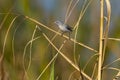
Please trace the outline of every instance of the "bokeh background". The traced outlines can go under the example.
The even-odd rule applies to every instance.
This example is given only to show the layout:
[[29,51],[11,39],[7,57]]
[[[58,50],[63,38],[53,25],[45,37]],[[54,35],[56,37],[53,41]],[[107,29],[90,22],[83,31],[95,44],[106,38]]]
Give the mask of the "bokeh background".
[[[56,34],[52,32],[41,26],[38,26],[41,28],[42,32],[36,29],[35,37],[40,37],[32,43],[32,48],[30,48],[30,44],[26,46],[31,39],[34,31],[36,27],[36,23],[24,18],[24,16],[28,16],[42,23],[52,29],[56,31],[58,31],[58,26],[57,28],[53,21],[60,20],[64,22],[66,13],[67,12],[67,8],[70,2],[70,0],[0,0],[0,55],[2,55],[3,53],[3,48],[5,39],[6,38],[6,41],[4,52],[4,60],[0,63],[0,74],[1,80],[36,80],[40,74],[53,57],[57,52],[49,43],[44,37],[41,32],[45,33],[48,37],[51,40]],[[78,30],[77,41],[97,50],[98,50],[99,42],[99,32],[100,8],[100,4],[99,0],[93,0],[91,4],[90,4],[80,22],[80,24]],[[43,74],[39,80],[78,80],[79,76],[79,72],[74,72],[75,70],[70,64],[66,62],[67,61],[60,56],[62,55],[58,55],[54,63],[54,68],[51,64]],[[112,9],[110,28],[109,32],[108,37],[113,38],[120,38],[120,8],[120,0],[110,0]],[[119,58],[120,56],[120,41],[118,41],[108,40],[107,48],[106,52],[104,65],[106,65]],[[76,59],[79,60],[81,69],[83,69],[88,60],[91,56],[95,54],[95,52],[89,50],[79,45],[76,45],[75,53],[76,55]],[[67,21],[67,25],[68,24],[72,27],[74,27],[77,21],[82,8],[85,1],[90,1],[88,0],[79,0],[78,4],[75,7]],[[73,53],[74,43],[69,40],[64,44],[64,46],[61,51],[62,52],[71,60],[74,62]],[[114,78],[117,73],[117,71],[109,69],[105,69],[103,72],[103,80],[112,80],[112,78]],[[93,67],[95,63],[96,57],[88,64],[88,65],[85,70],[85,73],[91,76],[91,72],[93,71]],[[52,41],[57,48],[59,48],[65,39],[59,35]],[[25,73],[24,66],[26,70],[27,68],[30,56],[30,50],[32,51],[30,68],[27,70],[28,78],[24,77]],[[119,61],[118,61],[109,66],[119,69],[120,65]],[[54,79],[50,79],[51,77],[51,70],[54,71]],[[15,19],[15,20],[11,27],[11,29],[10,27],[10,23],[11,25],[12,21],[16,16],[20,16]],[[10,28],[9,32],[7,38],[6,37],[7,32],[8,28],[9,28]],[[74,38],[74,30],[71,37],[72,38]],[[72,5],[73,7],[74,3],[78,0],[74,0]],[[73,78],[69,79],[71,75],[72,73],[72,77]],[[25,59],[26,60],[23,60],[23,55]],[[106,15],[106,10],[104,14]],[[24,61],[24,65],[23,66],[23,61]],[[68,36],[67,34],[64,35]],[[25,52],[25,57],[24,55]],[[80,60],[79,58],[80,55]]]

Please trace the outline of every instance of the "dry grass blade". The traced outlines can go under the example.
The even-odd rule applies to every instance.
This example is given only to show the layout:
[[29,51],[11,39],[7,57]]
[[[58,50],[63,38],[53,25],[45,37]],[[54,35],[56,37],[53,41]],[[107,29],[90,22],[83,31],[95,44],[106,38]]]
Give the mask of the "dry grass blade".
[[[75,30],[78,26],[83,16],[83,17],[89,5],[90,5],[91,2],[93,1],[91,0],[88,2],[88,4],[87,4],[87,1],[85,0],[84,4],[83,5],[82,9],[77,22],[76,25],[75,25],[73,30]],[[87,5],[86,4],[87,4]],[[85,5],[86,5],[86,6]]]
[[94,66],[91,78],[93,79],[95,75],[95,71],[97,70],[97,61]]
[[34,41],[40,38],[40,36],[37,37],[29,41],[25,46],[23,54],[23,61],[22,59],[23,63],[23,67],[25,74],[24,75],[24,79],[26,75],[27,79],[28,79],[28,75],[27,74],[28,66],[26,70],[25,65],[25,61],[24,63],[25,59],[26,50],[28,46],[28,45],[32,43]]
[[[52,46],[53,47],[54,47],[63,58],[74,68],[78,71],[80,71],[78,67],[67,57],[54,45],[46,35],[45,33],[42,33],[43,35],[46,39]],[[82,71],[81,70],[82,73],[87,79],[92,80],[89,76]]]
[[17,18],[18,17],[20,16],[16,16],[12,21],[9,26],[6,33],[3,45],[2,54],[0,58],[0,64],[3,59],[4,57],[5,52],[4,54],[5,50],[5,47],[8,35],[9,32],[13,24]]
[[[84,72],[86,68],[90,62],[94,57],[98,56],[98,54],[94,54],[94,55],[90,57],[90,58],[87,62],[83,68],[83,70]],[[93,79],[93,77],[95,74],[95,73],[97,66],[97,60],[96,60],[93,70],[91,78]],[[97,57],[97,59],[98,59],[98,58]]]
[[36,26],[33,32],[33,34],[31,40],[30,47],[30,51],[29,62],[27,70],[30,68],[32,55],[32,45],[35,33],[36,33],[37,25]]
[[112,67],[108,67],[107,69],[112,69],[110,70],[118,71],[119,73],[120,69]]
[[6,12],[6,15],[0,25],[0,31],[2,27],[6,20],[12,9],[12,7],[8,12],[7,14]]
[[15,54],[14,50],[15,46],[14,47],[15,35],[17,31],[17,30],[24,21],[26,19],[24,18],[22,22],[19,23],[15,30],[13,34],[12,43],[12,47],[13,59],[13,65],[15,65]]
[[4,18],[0,25],[0,31],[2,27],[7,18],[9,14],[9,11]]
[[103,58],[102,63],[103,65],[104,59],[106,48],[108,37],[109,28],[111,15],[111,5],[109,0],[105,0],[107,8],[107,22],[106,27],[104,32],[104,36],[105,40],[104,38],[104,42],[103,46],[104,44],[103,49],[103,57],[102,55]]
[[114,63],[120,61],[120,58],[119,58],[115,60],[109,64],[106,65],[102,68],[105,69]]
[[[43,24],[34,19],[27,16],[25,16],[26,18],[33,22],[34,22],[39,25],[55,33],[61,36],[61,33],[58,32],[54,30]],[[80,43],[73,39],[71,39],[71,41],[77,44],[90,50],[95,52],[99,52],[98,51],[82,43]],[[63,36],[64,38],[68,39],[70,38],[64,35]]]
[[119,71],[113,80],[117,80],[120,76],[120,69]]
[[118,80],[119,77],[120,79],[120,69],[112,67],[109,67],[105,69],[110,69],[116,71],[118,71],[117,75],[114,77],[115,78],[111,80]]
[[72,4],[73,0],[71,0],[67,8],[66,14],[65,17],[65,24],[67,22],[67,18],[70,8]]
[[[52,37],[51,42],[59,35],[57,34],[56,34]],[[50,46],[50,43],[48,43],[47,48]],[[60,31],[59,29],[58,32]]]
[[[71,9],[71,11],[70,8],[71,4],[73,1],[70,2],[66,15],[65,22],[66,23],[70,16],[72,12],[78,3],[80,1],[78,0],[76,2]],[[69,9],[70,10],[69,15],[68,13]]]
[[104,12],[104,0],[100,0],[100,30],[99,43],[99,51],[98,64],[98,80],[101,80],[102,74],[101,73],[102,63],[102,59],[103,45],[103,39],[102,41],[103,35],[103,25],[104,19],[103,21],[104,17],[104,14],[103,16]]
[[71,80],[72,76],[75,72],[76,72],[78,71],[73,71],[70,75],[68,79],[69,80]]
[[83,69],[84,72],[87,66],[94,57],[98,56],[98,54],[95,54],[91,57],[90,58],[85,65]]
[[[108,40],[119,41],[120,41],[120,39],[116,38],[108,38]],[[103,39],[105,39],[104,37]]]

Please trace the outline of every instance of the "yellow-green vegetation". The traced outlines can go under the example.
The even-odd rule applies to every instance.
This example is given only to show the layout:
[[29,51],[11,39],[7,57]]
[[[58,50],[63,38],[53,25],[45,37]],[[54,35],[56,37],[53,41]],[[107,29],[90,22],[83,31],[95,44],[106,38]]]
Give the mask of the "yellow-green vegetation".
[[[112,0],[1,0],[0,3],[0,80],[120,80],[120,64],[119,66],[120,59],[120,48],[119,43],[120,45],[119,30],[119,19],[114,17],[115,10],[120,8],[115,6],[114,2],[117,0],[110,1]],[[73,31],[70,39],[69,35],[65,33],[62,37],[61,32],[57,26],[53,22],[57,20],[60,20],[67,24],[71,25]],[[116,15],[119,17],[120,15]],[[117,11],[120,12],[120,10]]]

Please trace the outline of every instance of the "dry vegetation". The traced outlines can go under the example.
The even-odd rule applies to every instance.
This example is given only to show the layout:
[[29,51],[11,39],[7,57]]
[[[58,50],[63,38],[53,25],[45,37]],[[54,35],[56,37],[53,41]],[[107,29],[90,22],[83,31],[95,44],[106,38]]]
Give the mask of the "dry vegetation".
[[[120,40],[120,39],[115,38],[111,38],[108,36],[109,32],[109,28],[111,20],[111,5],[110,0],[98,0],[100,6],[99,7],[100,13],[99,23],[98,21],[99,25],[97,28],[100,30],[97,32],[99,34],[98,45],[95,41],[96,45],[92,47],[90,46],[93,46],[88,44],[89,40],[84,40],[88,42],[85,43],[84,41],[81,42],[79,37],[80,29],[80,24],[89,7],[91,6],[94,1],[95,0],[85,0],[83,4],[74,26],[72,26],[74,31],[73,31],[71,39],[70,40],[67,34],[62,36],[61,37],[61,32],[56,30],[48,25],[41,22],[36,19],[26,15],[17,14],[12,12],[12,8],[6,13],[0,13],[1,16],[5,16],[0,19],[0,37],[1,41],[0,46],[0,80],[109,80],[107,79],[114,80],[119,80],[120,72],[119,62],[120,58],[110,61],[107,62],[108,58],[110,58],[106,56],[111,56],[112,58],[111,52],[115,53],[116,52],[118,53],[115,48],[119,49],[119,45],[117,48],[117,45]],[[69,4],[67,6],[64,23],[68,23],[69,19],[71,19],[71,15],[73,14],[74,10],[78,4],[79,4],[80,0],[69,0]],[[16,45],[20,45],[21,48],[17,48]],[[21,37],[22,33],[26,34]],[[8,20],[10,24],[6,24]],[[30,26],[24,28],[25,25]],[[113,65],[114,63],[118,63],[117,65]],[[26,29],[31,28],[30,31]],[[18,41],[23,41],[23,43],[22,43]],[[21,30],[24,29],[23,33],[22,31]],[[113,45],[109,43],[111,43],[112,41]],[[84,36],[88,36],[90,35],[86,35]],[[88,34],[90,33],[85,32]],[[29,38],[25,37],[28,36]],[[106,11],[106,16],[105,14]]]

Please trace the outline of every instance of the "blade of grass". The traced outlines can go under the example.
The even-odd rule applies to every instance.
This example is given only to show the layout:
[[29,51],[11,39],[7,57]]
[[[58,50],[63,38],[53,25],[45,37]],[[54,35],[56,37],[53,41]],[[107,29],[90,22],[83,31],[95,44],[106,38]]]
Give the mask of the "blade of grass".
[[94,55],[90,57],[90,58],[87,62],[83,68],[83,70],[84,72],[87,66],[94,57],[98,56],[98,54],[94,54]]
[[11,22],[7,30],[4,41],[3,45],[2,54],[0,57],[0,62],[3,60],[5,52],[5,47],[8,35],[9,32],[12,26],[15,21],[19,16],[16,16]]
[[[65,15],[67,15],[65,19],[65,23],[66,23],[70,16],[77,4],[78,4],[79,0],[77,0],[75,4],[73,6],[68,14]],[[68,9],[70,9],[69,6]],[[70,5],[71,7],[71,4]]]
[[67,10],[65,16],[65,22],[64,20],[65,24],[67,21],[67,17],[70,10],[70,8],[72,4],[73,0],[71,0],[67,8]]
[[108,67],[114,63],[120,61],[120,58],[117,59],[108,64],[103,67],[103,69],[107,68]]
[[0,31],[2,27],[10,13],[13,7],[10,9],[9,10],[6,14],[6,15],[2,21],[0,25]]
[[[108,40],[119,41],[120,41],[120,39],[116,38],[108,38]],[[104,37],[103,39],[105,39]]]
[[[88,7],[89,7],[90,4],[93,0],[90,0],[87,5],[86,5],[87,2],[87,0],[84,3],[83,7],[83,6],[77,22],[76,25],[75,25],[73,30],[75,30],[79,24],[82,18],[83,17]],[[86,5],[86,6],[85,6]]]
[[15,56],[14,47],[15,49],[14,43],[15,39],[15,35],[17,31],[17,30],[23,22],[24,22],[25,18],[22,20],[23,21],[19,23],[15,30],[13,34],[12,43],[12,47],[13,59],[13,65],[15,65]]
[[[75,32],[74,40],[76,40],[77,36],[78,28],[79,24],[77,23],[80,23],[81,17],[82,19],[81,15],[86,3],[86,0],[85,0],[80,14],[79,17],[79,18],[75,26],[76,27]],[[75,64],[77,64],[76,55],[75,56],[76,51],[75,53],[76,49],[76,43],[74,43],[74,47],[73,51],[74,55],[74,60]]]
[[104,32],[104,36],[105,40],[104,38],[104,42],[103,46],[104,44],[103,49],[103,55],[102,58],[103,56],[102,62],[102,66],[104,62],[104,59],[106,48],[108,37],[109,28],[111,15],[111,5],[109,0],[105,0],[105,1],[107,8],[107,22],[106,27]]
[[54,80],[54,67],[55,61],[53,61],[51,65],[51,69],[50,72],[51,70],[50,75],[50,79],[48,80]]
[[105,69],[110,69],[116,71],[118,71],[119,73],[120,69],[113,67],[109,67]]
[[102,72],[101,74],[102,71],[101,72],[102,65],[102,59],[103,45],[103,39],[102,41],[103,35],[103,23],[104,19],[103,21],[104,15],[102,14],[104,14],[103,10],[104,12],[104,0],[100,0],[100,30],[99,43],[99,51],[98,64],[98,80],[103,80],[101,79],[102,75]]
[[75,72],[78,72],[76,70],[72,72],[69,77],[68,80],[71,80],[72,76]]
[[[55,34],[52,38],[51,41],[52,42],[58,35],[59,34]],[[47,47],[47,49],[50,45],[50,42]],[[58,32],[60,31],[59,29]]]
[[[27,79],[29,79],[27,73],[27,69],[25,67],[25,61],[24,63],[25,59],[25,56],[27,47],[32,43],[30,42],[32,42],[40,38],[42,36],[39,36],[31,40],[25,45],[23,55],[23,60],[22,58],[23,63],[23,67],[25,74],[24,75],[24,79],[26,75]],[[27,68],[28,68],[28,67],[27,66]]]
[[97,69],[97,60],[94,66],[93,71],[91,77],[93,79],[94,79],[95,73]]
[[119,71],[113,80],[118,80],[118,79],[120,76],[120,69]]
[[28,71],[29,69],[31,64],[32,56],[32,50],[33,40],[36,32],[37,26],[37,24],[33,32],[30,45],[30,52],[29,56],[30,54],[29,59],[29,63],[27,69]]

